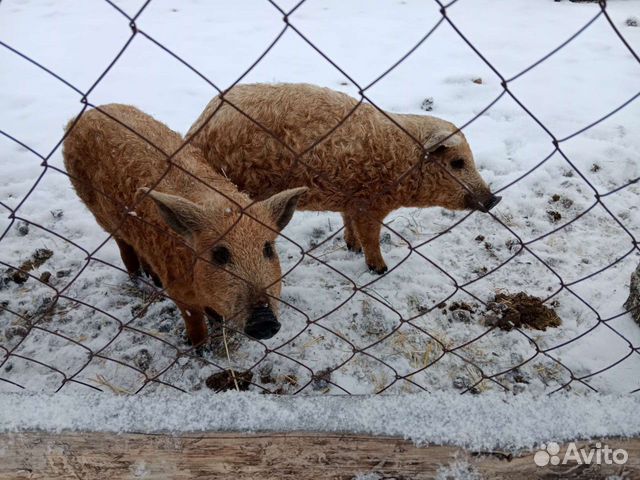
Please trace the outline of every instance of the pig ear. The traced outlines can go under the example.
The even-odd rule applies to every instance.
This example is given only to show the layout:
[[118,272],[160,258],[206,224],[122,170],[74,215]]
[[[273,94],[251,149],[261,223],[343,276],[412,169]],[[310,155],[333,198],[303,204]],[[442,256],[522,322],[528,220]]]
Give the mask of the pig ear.
[[258,203],[262,205],[269,211],[278,229],[281,230],[289,223],[297,206],[299,197],[308,191],[308,187],[301,187],[297,188],[286,190],[276,194],[265,200]]
[[449,148],[457,146],[462,143],[462,139],[459,132],[455,133],[447,130],[437,131],[424,145],[425,150],[428,154],[433,152],[440,148]]
[[187,237],[193,233],[199,231],[204,223],[205,215],[201,208],[192,202],[179,196],[163,193],[145,188],[140,188],[139,192],[146,193],[155,202],[159,212],[166,223],[175,231],[181,235]]

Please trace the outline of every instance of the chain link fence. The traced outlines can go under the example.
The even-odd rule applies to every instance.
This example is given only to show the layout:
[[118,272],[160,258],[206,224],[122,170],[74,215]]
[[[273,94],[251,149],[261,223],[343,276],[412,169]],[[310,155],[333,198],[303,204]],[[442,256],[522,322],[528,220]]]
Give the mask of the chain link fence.
[[[629,313],[629,309],[607,316],[580,290],[590,279],[636,257],[640,250],[634,231],[613,209],[609,199],[639,183],[637,177],[606,191],[598,188],[563,146],[614,115],[636,100],[640,92],[572,134],[559,138],[511,88],[513,83],[553,56],[594,25],[604,21],[637,63],[640,59],[609,14],[606,0],[600,0],[598,14],[555,49],[510,79],[503,75],[447,14],[459,0],[438,3],[441,17],[404,55],[366,86],[330,58],[296,23],[295,12],[310,0],[302,0],[289,11],[270,1],[282,17],[282,31],[229,88],[221,86],[138,26],[138,19],[152,1],[147,1],[134,16],[107,0],[132,30],[128,41],[89,89],[83,90],[13,46],[0,41],[3,48],[73,91],[80,102],[79,115],[99,106],[92,103],[92,93],[138,37],[144,37],[212,87],[212,92],[281,143],[282,139],[225,98],[265,57],[286,34],[295,34],[356,87],[360,96],[357,105],[370,104],[411,137],[368,93],[441,29],[450,27],[500,81],[501,93],[459,129],[463,131],[504,98],[511,98],[545,134],[552,151],[522,175],[495,191],[499,195],[538,172],[552,157],[561,158],[572,177],[580,180],[593,202],[580,209],[572,209],[564,192],[549,192],[551,229],[527,240],[509,219],[491,210],[491,229],[474,233],[473,211],[453,218],[437,233],[423,234],[420,223],[408,214],[383,223],[382,245],[406,249],[381,276],[360,272],[362,258],[344,251],[344,228],[330,218],[306,215],[295,226],[308,222],[312,233],[309,242],[284,230],[278,244],[283,265],[282,330],[273,340],[254,340],[227,324],[223,329],[239,337],[239,345],[224,344],[224,349],[190,346],[184,337],[182,319],[164,289],[147,278],[129,279],[122,263],[105,259],[101,252],[114,246],[109,235],[95,248],[86,248],[80,235],[70,237],[21,213],[23,204],[36,193],[45,176],[68,173],[51,162],[60,152],[64,137],[45,155],[11,134],[9,126],[0,125],[2,135],[39,159],[43,168],[26,194],[14,204],[3,199],[0,204],[10,221],[0,236],[0,244],[10,236],[43,237],[72,249],[83,258],[54,273],[45,269],[54,253],[50,248],[36,248],[30,258],[3,259],[0,348],[0,382],[9,390],[58,390],[75,387],[129,394],[164,388],[186,392],[202,388],[254,390],[266,393],[315,394],[402,393],[437,389],[447,384],[464,394],[492,390],[521,392],[533,384],[548,393],[570,389],[597,391],[591,380],[638,356],[638,347],[613,322]],[[569,231],[584,217],[596,211],[627,238],[627,245],[617,245],[615,258],[580,278],[570,278],[536,248],[558,233]],[[560,350],[588,336],[607,334],[625,345],[615,360],[595,369],[580,369],[561,359]],[[526,277],[509,289],[488,283],[525,254],[531,264],[531,275],[549,276],[556,284],[546,296],[528,295]],[[473,239],[467,247],[485,252],[491,265],[469,265],[465,259],[443,259],[433,251],[447,251],[446,235],[466,228]],[[563,302],[578,306],[591,321],[562,335],[553,332],[564,329],[554,311]],[[296,289],[310,279],[310,272],[327,281],[317,302],[328,302],[325,308],[308,310],[308,301],[297,296]],[[434,272],[447,291],[430,292],[413,270],[403,274],[404,266],[418,261],[420,270]],[[380,295],[377,288],[393,277],[412,286],[400,305],[394,295]],[[355,108],[304,151],[293,151],[299,168],[308,168],[303,155],[331,137],[354,112]],[[108,271],[116,277],[99,276],[88,294],[88,272]],[[393,185],[399,185],[421,166],[420,161],[398,176]],[[210,341],[220,341],[221,332],[210,329]],[[165,156],[171,166],[181,148]],[[499,253],[490,237],[506,245]],[[564,203],[571,217],[554,207]],[[63,216],[52,201],[52,216]],[[120,279],[117,285],[103,283],[112,278]],[[543,331],[530,328],[538,320]],[[634,384],[625,391],[640,390]],[[296,275],[306,265],[305,273]]]

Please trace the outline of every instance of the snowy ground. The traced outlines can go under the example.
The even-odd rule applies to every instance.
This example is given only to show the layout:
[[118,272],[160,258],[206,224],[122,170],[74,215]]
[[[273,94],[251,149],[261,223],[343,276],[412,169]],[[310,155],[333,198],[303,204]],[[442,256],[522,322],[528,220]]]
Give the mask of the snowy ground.
[[[76,197],[64,174],[42,167],[40,157],[0,135],[0,233],[0,266],[18,266],[40,248],[50,249],[54,255],[32,273],[36,277],[51,271],[50,287],[32,277],[20,286],[10,281],[0,292],[0,353],[14,353],[0,362],[0,392],[56,391],[65,376],[106,391],[137,392],[146,376],[189,391],[205,389],[205,379],[230,364],[237,370],[255,367],[252,389],[311,395],[463,391],[485,377],[521,367],[475,385],[476,394],[505,388],[518,394],[552,392],[576,377],[567,387],[576,392],[628,393],[640,387],[640,329],[624,311],[630,274],[640,259],[630,234],[640,240],[640,184],[614,190],[639,177],[640,101],[635,101],[587,131],[560,143],[561,154],[554,151],[551,137],[508,94],[484,111],[503,92],[500,79],[445,21],[432,36],[396,68],[366,91],[367,98],[388,111],[420,114],[424,99],[433,98],[433,114],[461,125],[476,119],[464,129],[484,178],[504,196],[493,217],[434,209],[397,211],[389,217],[383,251],[390,268],[408,258],[382,279],[367,272],[362,257],[346,251],[341,233],[322,244],[342,226],[337,214],[297,213],[284,235],[307,248],[323,243],[311,253],[342,273],[343,277],[309,256],[284,278],[283,299],[319,322],[308,328],[304,316],[285,306],[281,313],[282,331],[266,343],[274,352],[265,357],[262,345],[247,341],[228,358],[209,352],[202,358],[183,356],[175,363],[177,348],[185,350],[182,322],[170,301],[154,302],[142,317],[133,319],[153,292],[132,283],[124,273],[95,260],[86,265],[84,249],[92,253],[107,237]],[[346,78],[290,28],[260,62],[243,77],[242,82],[311,82],[357,95],[358,87],[366,87],[407,52],[442,18],[434,1],[307,1],[288,20],[352,78]],[[567,138],[637,95],[640,66],[602,15],[591,26],[559,52],[508,85],[511,91],[557,139]],[[283,29],[282,14],[267,1],[215,2],[153,0],[136,20],[138,28],[174,52],[223,89],[239,79]],[[0,6],[0,40],[48,68],[85,93],[132,36],[127,19],[105,1],[4,1]],[[513,77],[560,45],[598,13],[598,4],[521,0],[460,0],[447,10],[449,18],[506,80]],[[114,66],[89,94],[90,103],[130,102],[184,134],[216,90],[144,36],[136,35]],[[5,48],[0,48],[0,129],[61,168],[60,140],[63,126],[82,107],[80,94]],[[477,307],[502,291],[547,297],[564,324],[544,332],[487,330],[480,315],[457,315],[434,305],[462,302]],[[631,47],[640,52],[640,28],[626,24],[640,15],[640,0],[611,1],[607,11]],[[278,245],[284,272],[300,260],[299,249],[283,237]],[[92,256],[120,266],[115,244],[110,240]],[[115,1],[127,14],[135,15],[143,1]],[[16,216],[31,223],[27,235],[7,215],[19,206]],[[67,295],[43,318],[56,289]],[[61,388],[67,394],[89,389],[72,381]],[[164,384],[150,382],[142,392],[171,390]],[[23,338],[29,320],[38,318],[40,327]],[[595,201],[592,184],[602,196],[611,215]],[[410,251],[394,232],[409,240],[421,255]],[[530,249],[514,257],[520,238]],[[108,358],[88,359],[86,347]],[[140,331],[119,330],[119,321]],[[452,277],[467,290],[456,291]],[[85,347],[47,332],[57,332]],[[400,316],[416,319],[400,325]],[[576,222],[560,227],[587,210]],[[363,289],[354,295],[352,282]]]

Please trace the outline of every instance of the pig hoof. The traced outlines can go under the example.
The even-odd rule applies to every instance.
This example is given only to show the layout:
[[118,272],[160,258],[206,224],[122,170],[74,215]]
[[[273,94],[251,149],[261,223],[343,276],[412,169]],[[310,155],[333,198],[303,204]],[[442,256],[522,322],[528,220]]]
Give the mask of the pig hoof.
[[347,250],[357,253],[361,253],[362,251],[362,247],[358,245],[350,243],[345,244],[347,245]]
[[368,265],[369,270],[372,272],[380,275],[385,273],[388,269],[389,268],[385,265],[382,266]]
[[194,350],[195,355],[199,357],[204,357],[206,352],[208,351],[208,350],[205,345],[199,345],[201,346],[197,346]]
[[192,351],[194,355],[202,357],[205,352],[208,351],[208,346],[206,340],[206,338],[198,341],[194,346],[194,342],[187,336],[184,336],[183,338],[187,346],[191,347],[191,351]]
[[193,347],[193,345],[191,341],[187,340],[187,345],[191,347],[190,354],[193,356],[199,357],[201,358],[205,356],[205,355],[209,350],[205,344],[201,344],[195,347]]
[[163,288],[162,282],[158,276],[149,266],[145,265],[142,268],[141,276],[142,273],[153,282],[154,285],[159,288]]
[[140,275],[141,278],[144,278],[149,281],[153,283],[156,287],[161,288],[162,288],[162,284],[159,278],[155,273],[145,270]]
[[137,285],[138,283],[138,281],[141,277],[141,272],[128,272],[128,276],[130,281],[133,283]]

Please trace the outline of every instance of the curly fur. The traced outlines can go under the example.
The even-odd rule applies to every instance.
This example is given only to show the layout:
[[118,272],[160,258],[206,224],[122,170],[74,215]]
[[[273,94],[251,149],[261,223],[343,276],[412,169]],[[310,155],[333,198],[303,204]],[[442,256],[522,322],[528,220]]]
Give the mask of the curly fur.
[[[309,191],[297,206],[301,209],[342,212],[345,224],[345,239],[350,250],[363,248],[368,266],[379,274],[387,270],[378,245],[382,220],[393,210],[402,207],[419,207],[440,206],[453,209],[472,208],[494,197],[476,169],[470,148],[462,133],[451,123],[429,116],[384,113],[343,93],[307,84],[248,84],[234,87],[221,98],[215,96],[186,135],[193,145],[201,149],[207,161],[255,198],[264,198],[276,191],[296,186],[308,186]],[[450,161],[464,159],[464,169],[452,169]],[[440,141],[448,137],[441,148],[436,148]]]
[[[274,300],[279,296],[281,271],[277,256],[265,257],[265,244],[272,243],[295,207],[295,201],[306,189],[287,191],[255,204],[233,184],[208,166],[197,149],[187,145],[168,162],[168,157],[178,151],[184,139],[163,124],[131,106],[111,104],[87,112],[69,123],[63,151],[65,165],[78,195],[94,215],[98,223],[117,240],[126,269],[132,274],[138,274],[141,268],[157,278],[181,310],[189,338],[194,345],[202,344],[208,334],[204,313],[206,308],[229,321],[230,325],[242,330],[253,307],[267,305],[276,313],[278,305]],[[212,248],[222,245],[230,252],[230,262],[222,268],[212,264]],[[243,213],[244,209],[258,221]],[[129,211],[135,206],[135,216]]]

